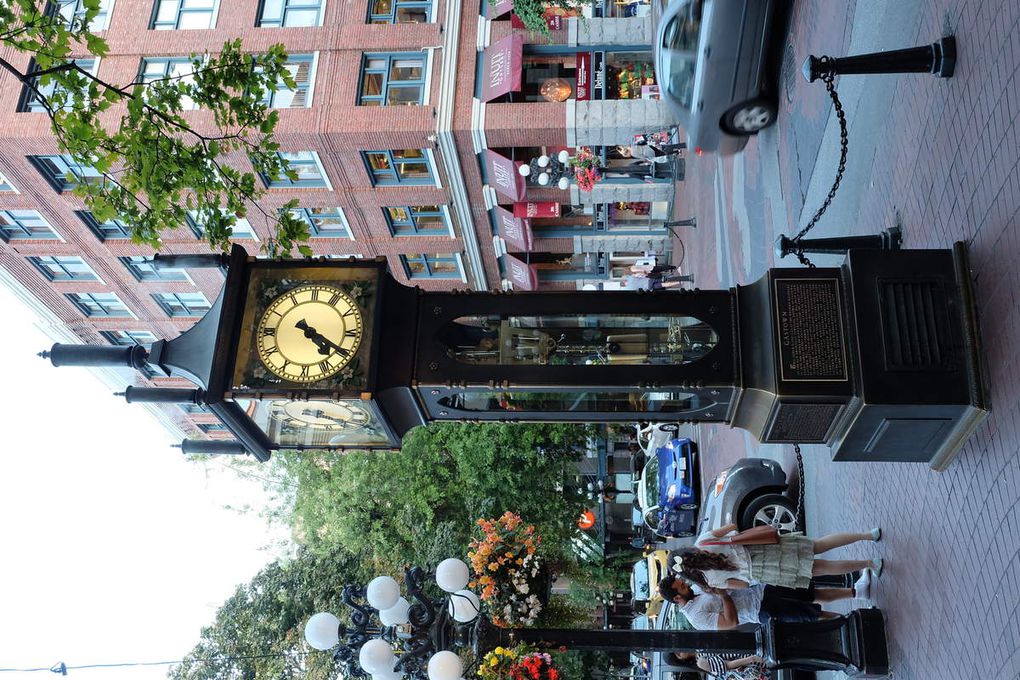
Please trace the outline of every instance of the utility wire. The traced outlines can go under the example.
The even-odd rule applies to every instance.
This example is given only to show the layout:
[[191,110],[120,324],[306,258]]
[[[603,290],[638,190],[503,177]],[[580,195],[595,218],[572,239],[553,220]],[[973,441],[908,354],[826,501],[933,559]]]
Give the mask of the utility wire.
[[213,657],[202,659],[188,659],[164,661],[111,663],[107,664],[92,664],[76,666],[68,666],[61,661],[50,667],[24,668],[0,668],[0,672],[29,672],[48,671],[66,676],[68,670],[76,670],[102,668],[133,667],[168,665],[188,663],[209,663],[214,662],[258,659],[278,657],[288,657],[307,656],[310,652],[280,653],[234,656]]

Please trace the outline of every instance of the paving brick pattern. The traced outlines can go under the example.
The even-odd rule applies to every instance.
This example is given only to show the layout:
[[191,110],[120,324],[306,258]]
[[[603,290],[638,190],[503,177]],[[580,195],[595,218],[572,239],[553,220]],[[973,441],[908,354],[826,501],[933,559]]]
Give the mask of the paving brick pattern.
[[[924,43],[952,31],[957,37],[961,55],[953,80],[937,80],[919,75],[895,76],[895,87],[883,125],[852,132],[850,162],[866,189],[844,213],[857,216],[838,231],[871,233],[900,219],[908,248],[949,247],[958,239],[969,243],[994,412],[943,474],[919,464],[831,463],[825,447],[806,447],[810,533],[817,534],[882,525],[886,538],[878,545],[855,546],[832,554],[850,557],[884,556],[887,569],[874,591],[874,602],[886,612],[893,670],[896,678],[1020,678],[1020,431],[1020,311],[1018,307],[1020,240],[1017,223],[1020,189],[1017,119],[1020,114],[1020,2],[995,0],[918,2],[915,15],[900,30],[901,48]],[[831,106],[808,91],[799,74],[787,84],[800,107],[784,106],[777,126],[778,160],[761,156],[765,144],[751,143],[744,155],[743,202],[765,213],[759,218],[771,223],[768,207],[782,200],[788,223],[766,226],[772,236],[801,221],[811,170],[828,179],[833,168],[813,167]],[[722,281],[719,263],[729,258],[737,283],[758,278],[763,271],[742,269],[735,207],[718,198],[734,195],[734,160],[690,159],[684,207],[699,218],[698,231],[683,238],[700,288],[713,288]],[[845,54],[855,25],[863,22],[872,2],[803,1],[795,5],[789,41],[797,46],[797,71],[805,53]],[[750,450],[741,432],[706,427],[702,433],[706,477]],[[779,164],[783,194],[768,193],[761,168]],[[793,464],[789,448],[761,447],[761,452]],[[722,218],[731,233],[715,234],[711,226]]]

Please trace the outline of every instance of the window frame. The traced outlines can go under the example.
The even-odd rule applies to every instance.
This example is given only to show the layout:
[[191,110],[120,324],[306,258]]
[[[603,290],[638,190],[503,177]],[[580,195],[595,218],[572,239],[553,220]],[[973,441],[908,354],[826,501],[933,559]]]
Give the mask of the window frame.
[[21,194],[18,190],[14,185],[7,177],[4,173],[0,173],[0,193],[6,193]]
[[164,281],[180,281],[193,282],[185,270],[177,268],[159,269],[149,266],[154,260],[150,257],[139,255],[123,256],[116,258],[138,282]]
[[[432,156],[427,149],[417,149],[422,152],[421,158],[401,159],[394,155],[395,150],[364,150],[360,152],[366,169],[373,186],[414,186],[437,185],[437,176]],[[397,169],[398,165],[423,165],[428,170],[429,178],[411,178],[403,179]],[[385,154],[389,167],[388,171],[374,168],[371,163],[370,158],[371,154]]]
[[[97,178],[102,182],[106,182],[105,175],[91,166],[76,163],[69,154],[27,155],[28,160],[58,193],[65,193],[71,191],[81,183],[89,183],[88,178],[93,177]],[[57,166],[58,162],[65,166],[63,173],[58,176],[50,170],[48,163]],[[75,175],[76,181],[72,182],[67,179],[67,174]],[[76,172],[77,170],[89,170],[96,174]]]
[[[297,188],[314,189],[327,189],[332,191],[332,185],[317,152],[312,150],[305,150],[301,151],[277,151],[275,155],[288,161],[291,170],[299,166],[309,166],[314,164],[318,171],[321,179],[321,184],[316,181],[311,181],[300,179],[293,181],[283,174],[276,180],[271,180],[266,174],[259,172],[260,177],[267,189],[293,189]],[[292,158],[284,158],[286,155],[311,154],[311,158],[306,160],[296,160]]]
[[[400,254],[399,258],[406,277],[410,280],[451,280],[455,279],[463,281],[464,277],[463,261],[458,253],[445,254],[441,253],[424,253],[415,255],[409,254]],[[446,263],[453,262],[456,266],[456,272],[432,271],[433,264]],[[424,273],[411,270],[411,263],[421,263],[424,267]]]
[[[116,218],[100,224],[91,211],[85,210],[78,210],[74,212],[85,224],[94,235],[102,242],[109,240],[131,240],[131,234],[129,225]],[[112,225],[116,228],[108,228],[107,225]]]
[[[66,293],[65,298],[80,312],[87,318],[137,318],[115,292],[106,292],[93,293],[88,292],[78,292],[74,293]],[[110,296],[124,309],[112,311],[107,307],[111,304],[111,300],[100,300],[95,296]],[[92,309],[86,305],[89,301],[101,309],[103,313],[92,313]],[[77,299],[82,297],[87,297],[88,301]]]
[[[50,282],[103,282],[91,265],[81,256],[67,255],[42,255],[27,257],[28,261]],[[83,273],[73,271],[74,263],[84,267],[88,271]],[[59,260],[77,260],[77,263],[63,262]]]
[[[300,207],[289,211],[296,217],[303,220],[308,224],[311,236],[315,238],[339,238],[355,240],[345,213],[341,207],[328,208]],[[343,230],[320,230],[313,220],[318,219],[334,219],[339,218],[343,225]],[[312,213],[316,210],[331,212]]]
[[[367,9],[366,24],[408,24],[431,23],[435,23],[435,4],[430,0],[392,0],[391,9],[389,13],[373,13],[374,0],[369,0]],[[428,17],[425,22],[402,22],[397,20],[399,10],[406,7],[415,8],[426,8]]]
[[[193,83],[193,77],[195,72],[193,60],[186,56],[156,56],[152,57],[141,56],[136,82],[147,86],[157,81],[177,78],[183,82],[190,79]],[[199,109],[198,104],[188,97],[181,95],[181,108],[186,111]],[[147,77],[153,75],[145,73],[150,65],[156,65],[161,63],[163,67],[163,72],[161,76]],[[178,65],[191,67],[191,71],[186,73],[173,74],[173,68]]]
[[[314,94],[315,79],[317,75],[318,51],[314,51],[309,53],[289,54],[285,65],[293,63],[309,63],[309,71],[307,82],[304,86],[296,80],[297,87],[293,92],[281,80],[275,89],[267,92],[263,101],[269,108],[283,110],[292,109],[311,108]],[[296,98],[297,93],[303,90],[305,94],[305,104],[301,106],[276,106],[274,100],[277,94],[281,92],[291,94]]]
[[[211,307],[211,303],[201,291],[194,292],[166,292],[152,293],[151,297],[169,318],[187,318],[202,317],[208,312]],[[189,304],[182,299],[182,296],[201,296],[205,308],[200,311],[193,310]],[[162,298],[173,296],[178,304],[184,311],[184,313],[175,313],[170,304]]]
[[[5,242],[16,241],[49,240],[64,240],[55,229],[38,211],[30,209],[12,209],[8,210],[0,210],[0,220],[6,220],[6,224],[0,223],[0,239]],[[38,220],[41,224],[34,227],[27,224],[25,217]],[[47,234],[37,230],[43,227],[49,230]],[[16,230],[23,234],[19,236],[12,234]],[[34,213],[34,217],[30,217],[27,213]]]
[[[429,56],[427,52],[376,52],[372,53],[363,53],[358,88],[358,106],[418,106],[426,102],[429,70]],[[420,60],[421,79],[391,81],[391,73],[397,60]],[[408,89],[416,86],[418,90],[418,97],[416,102],[408,102],[392,103],[388,101],[391,89]],[[365,95],[364,90],[367,75],[382,75],[381,92],[377,95]],[[370,61],[385,60],[385,68],[369,68]]]
[[[281,14],[280,19],[267,22],[264,15],[266,10],[267,0],[260,0],[257,13],[255,26],[265,28],[284,28],[289,27],[312,28],[323,26],[326,6],[326,0],[279,0]],[[317,22],[313,24],[287,24],[288,10],[303,10],[313,7],[313,2],[317,12]]]
[[[452,236],[450,228],[451,222],[447,205],[427,206],[416,206],[405,205],[401,206],[383,206],[382,210],[392,237],[399,238],[422,236]],[[442,227],[419,228],[418,219],[437,216],[442,218]],[[396,220],[389,210],[402,208],[408,215],[407,220]],[[436,207],[437,211],[423,211],[419,209],[427,207]]]
[[[259,242],[259,239],[254,227],[246,218],[236,217],[235,225],[231,229],[231,234],[230,239],[244,239]],[[205,227],[203,223],[198,220],[198,210],[187,210],[185,216],[186,221],[189,227],[196,237],[203,240],[206,238]],[[248,225],[238,231],[237,226]],[[221,212],[226,210],[221,208]]]
[[[218,18],[219,0],[214,0],[211,11],[206,7],[194,8],[184,7],[191,0],[155,0],[150,20],[148,26],[149,30],[204,30],[215,29]],[[205,27],[198,27],[180,28],[182,14],[199,14],[204,12],[209,12],[209,25]],[[159,11],[163,2],[178,2],[174,21],[171,27],[168,22],[158,22]]]
[[[70,22],[64,22],[64,25],[70,29],[75,19],[84,14],[83,0],[48,0],[46,10],[47,17],[55,18],[58,16],[64,16],[60,10],[61,6],[74,4],[75,6]],[[97,26],[91,24],[87,27],[90,32],[98,32],[108,30],[110,21],[116,0],[100,0],[100,7],[99,11],[93,20],[93,23],[101,19],[103,25]]]
[[[17,113],[47,113],[47,109],[36,96],[35,89],[39,90],[48,97],[52,97],[57,91],[58,83],[52,80],[45,85],[39,85],[39,76],[34,76],[30,87],[27,83],[22,86],[17,108]],[[75,64],[80,66],[94,76],[98,73],[100,59],[96,57],[83,57],[70,60]],[[36,60],[31,58],[26,73],[30,73],[37,68]],[[68,110],[74,106],[69,100],[61,109]],[[90,65],[85,67],[86,62]]]

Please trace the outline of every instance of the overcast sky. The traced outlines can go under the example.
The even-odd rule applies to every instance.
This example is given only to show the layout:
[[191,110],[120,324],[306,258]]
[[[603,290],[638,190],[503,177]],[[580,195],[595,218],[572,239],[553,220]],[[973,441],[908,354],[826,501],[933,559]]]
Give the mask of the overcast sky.
[[[255,515],[244,516],[223,506],[261,503],[262,493],[256,482],[240,482],[217,463],[206,466],[187,461],[163,428],[140,405],[128,405],[85,369],[69,367],[57,369],[34,355],[52,342],[38,329],[33,314],[0,284],[0,363],[3,377],[0,479],[0,669],[48,667],[60,661],[70,666],[179,659],[197,642],[200,628],[212,621],[216,609],[238,584],[247,581],[280,550],[260,550],[273,542],[265,521]],[[69,679],[164,678],[167,667],[159,667],[69,671]],[[60,677],[46,672],[4,673],[0,679]]]

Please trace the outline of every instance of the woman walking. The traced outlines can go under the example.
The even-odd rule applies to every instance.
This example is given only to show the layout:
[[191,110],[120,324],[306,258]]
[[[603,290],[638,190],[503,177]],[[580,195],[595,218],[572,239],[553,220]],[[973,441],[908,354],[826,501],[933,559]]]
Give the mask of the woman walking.
[[[860,541],[878,542],[881,538],[881,530],[876,528],[867,532],[833,534],[814,540],[798,534],[780,536],[778,544],[756,545],[724,544],[714,545],[709,543],[736,532],[736,524],[730,524],[701,535],[694,548],[686,548],[675,551],[671,557],[671,568],[686,579],[704,588],[740,589],[759,583],[795,588],[808,588],[813,576],[846,574],[856,570],[872,569],[877,577],[883,569],[883,560],[838,560],[816,559],[815,555]],[[867,571],[861,590],[865,590],[870,579]]]

